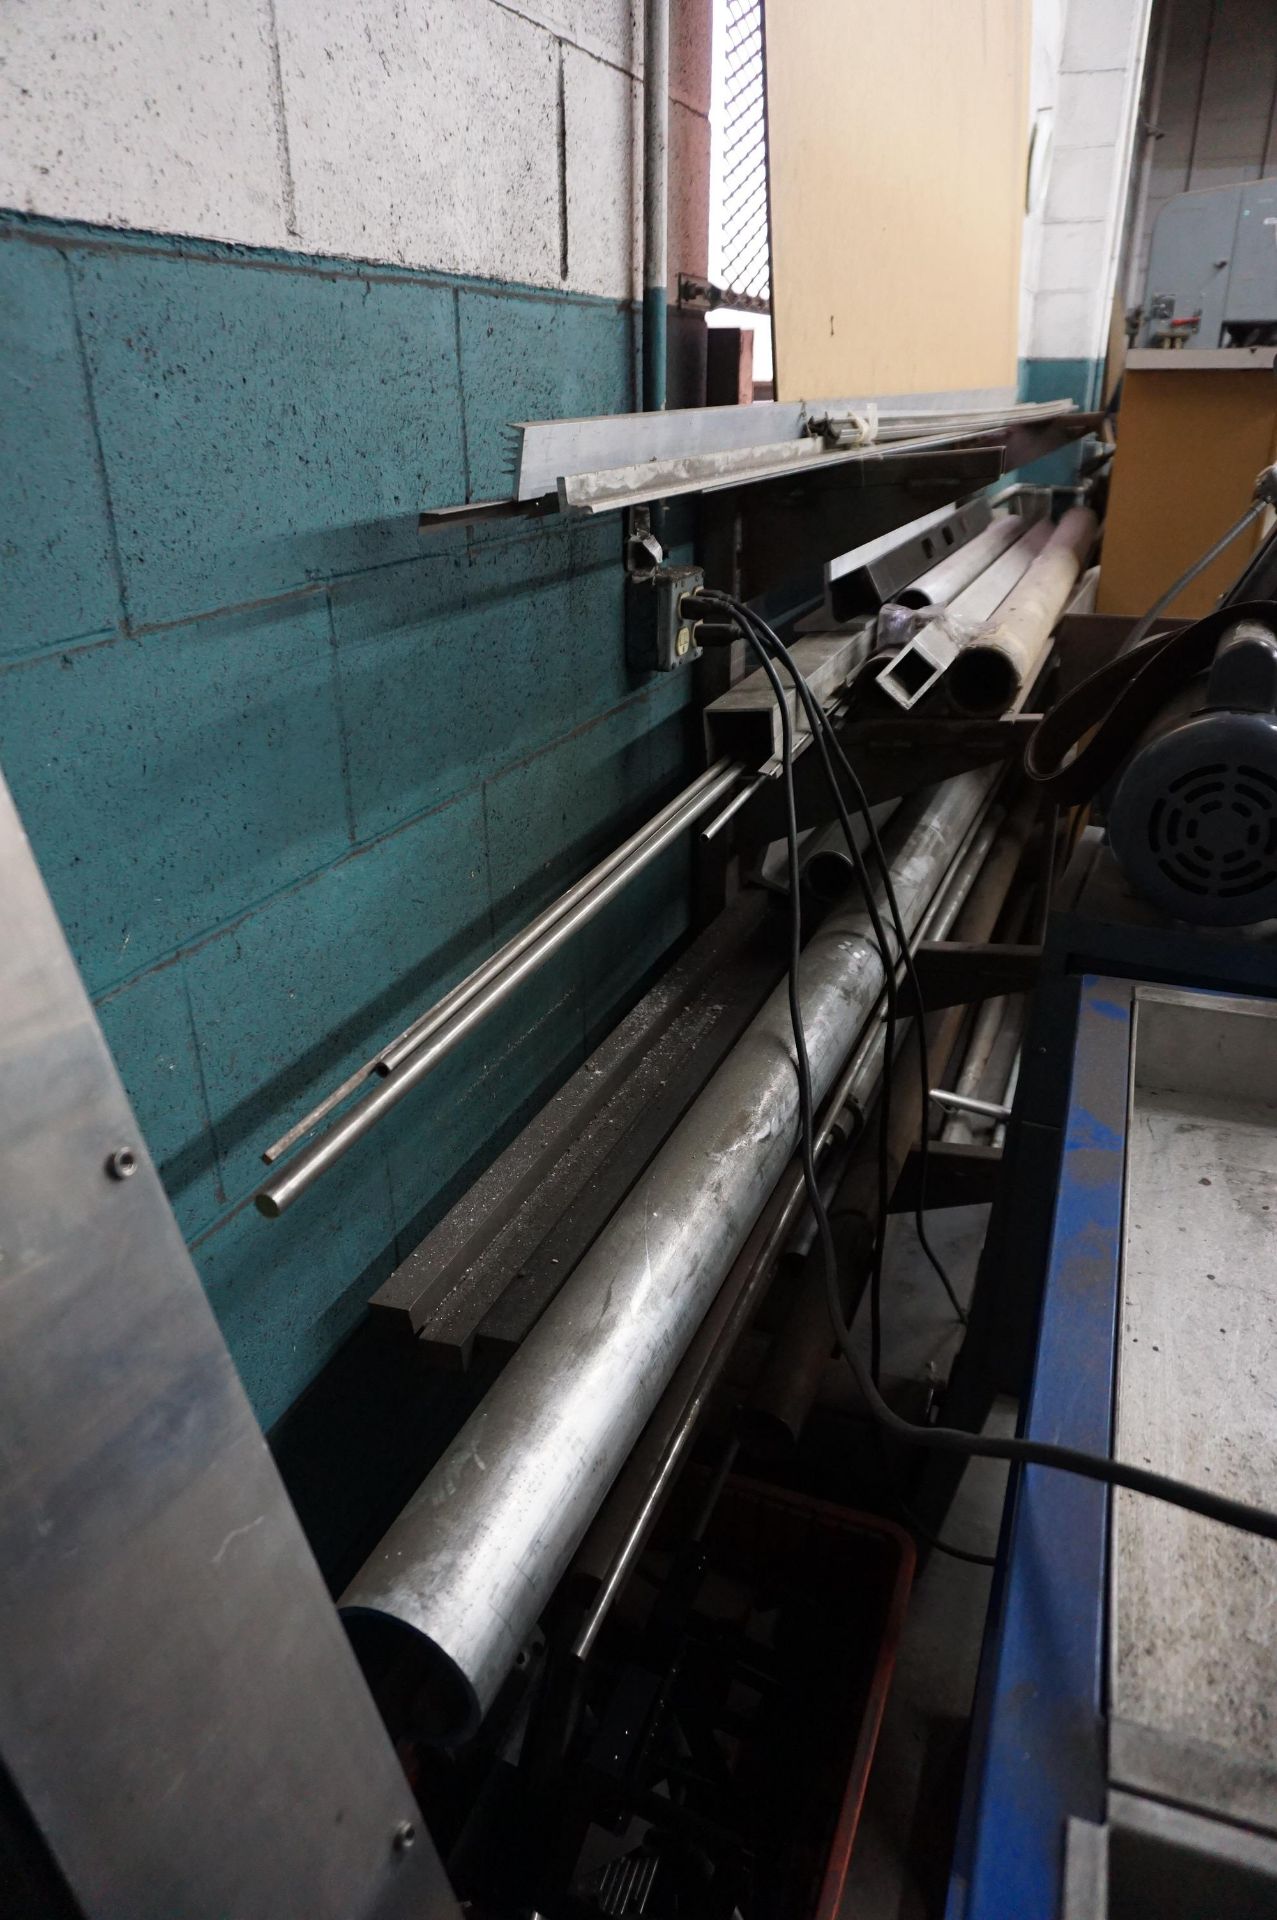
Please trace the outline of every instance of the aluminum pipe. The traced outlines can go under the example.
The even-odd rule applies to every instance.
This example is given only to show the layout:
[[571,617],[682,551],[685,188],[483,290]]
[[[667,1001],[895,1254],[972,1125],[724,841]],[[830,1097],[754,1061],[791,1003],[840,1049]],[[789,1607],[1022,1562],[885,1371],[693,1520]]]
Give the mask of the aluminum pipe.
[[[342,1603],[355,1649],[369,1665],[417,1663],[438,1738],[458,1741],[474,1731],[560,1578],[795,1150],[798,1139],[798,1092],[786,985],[781,982],[352,1584]],[[799,980],[815,1099],[822,1100],[884,986],[884,967],[863,909],[847,908],[824,923],[802,952]],[[890,865],[905,930],[912,935],[1000,771],[995,768],[962,776],[909,801],[889,828]]]
[[981,622],[990,618],[1004,602],[1050,539],[1052,532],[1051,522],[1040,518],[1026,524],[1022,534],[949,604],[950,610],[965,619]]
[[[834,1346],[822,1264],[814,1249],[807,1259],[741,1421],[752,1451],[764,1456],[785,1458],[798,1442]],[[1026,788],[1005,820],[996,820],[1001,836],[954,908],[949,911],[950,886],[942,890],[927,937],[947,938],[951,928],[958,940],[981,942],[990,939],[1024,852],[1037,804],[1035,793]],[[843,1178],[837,1202],[844,1253],[844,1281],[852,1284],[845,1305],[854,1310],[867,1272],[879,1195],[877,1127],[864,1137]],[[895,1059],[888,1148],[888,1182],[892,1187],[925,1119],[912,1021],[902,1044],[914,1054]],[[928,1021],[928,1052],[934,1068],[946,1070],[967,1012],[959,1005]],[[864,1083],[868,1092],[875,1088],[885,1067],[885,1035],[880,1023],[876,1038],[876,1073]]]
[[[814,899],[825,905],[839,901],[856,882],[856,866],[846,840],[840,820],[835,819],[813,833],[801,850],[803,880]],[[874,825],[880,835],[901,803],[895,799],[877,804],[870,810]],[[857,812],[852,817],[855,842],[859,852],[868,859],[869,833],[862,816]]]
[[1004,713],[1036,678],[1050,650],[1053,631],[1096,538],[1099,527],[1094,513],[1081,506],[1068,509],[1040,554],[1006,598],[983,633],[964,646],[947,673],[947,689],[955,710],[972,716]]
[[956,549],[894,596],[897,604],[912,608],[947,605],[981,576],[998,557],[1022,538],[1026,528],[1026,521],[1017,514],[1007,514],[995,518],[988,527],[963,546]]
[[[767,1203],[588,1532],[574,1561],[573,1573],[595,1589],[573,1644],[574,1658],[585,1659],[652,1526],[694,1436],[711,1393],[739,1337],[749,1323],[771,1281],[775,1261],[808,1206],[802,1164],[795,1158]],[[880,1078],[885,1051],[884,996],[879,1000],[862,1041],[840,1073],[817,1119],[817,1156],[830,1147],[845,1154],[849,1134],[848,1113],[864,1111]],[[971,889],[1001,817],[1001,808],[990,807],[973,825],[917,929],[916,939],[944,939]],[[821,1168],[822,1189],[831,1194],[838,1175],[824,1163]]]

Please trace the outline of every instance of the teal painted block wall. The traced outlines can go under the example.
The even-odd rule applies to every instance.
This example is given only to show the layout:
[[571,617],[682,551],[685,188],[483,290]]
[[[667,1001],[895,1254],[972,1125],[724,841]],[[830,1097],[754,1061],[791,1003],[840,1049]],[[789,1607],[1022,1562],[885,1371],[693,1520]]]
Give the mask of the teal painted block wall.
[[[1103,362],[1086,358],[1040,358],[1020,360],[1018,377],[1018,399],[1026,403],[1071,398],[1080,410],[1092,410],[1100,405]],[[1047,456],[1019,470],[1014,478],[1030,484],[1068,486],[1075,484],[1083,448],[1090,443],[1084,441]]]
[[264,1145],[691,775],[698,743],[684,679],[632,677],[625,666],[618,522],[417,535],[417,510],[503,489],[510,419],[624,410],[633,404],[634,313],[626,303],[9,218],[0,227],[0,526],[0,759],[194,1257],[264,1425],[278,1420],[357,1322],[374,1287],[607,1028],[686,929],[687,848],[672,850],[282,1222],[266,1223],[249,1204]]

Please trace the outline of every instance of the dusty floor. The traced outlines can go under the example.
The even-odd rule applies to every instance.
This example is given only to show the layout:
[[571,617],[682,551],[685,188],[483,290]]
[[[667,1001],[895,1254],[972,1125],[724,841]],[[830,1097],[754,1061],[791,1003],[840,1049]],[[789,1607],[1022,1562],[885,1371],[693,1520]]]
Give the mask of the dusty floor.
[[[934,1553],[915,1585],[873,1769],[842,1913],[849,1920],[930,1920],[943,1911],[947,1865],[947,1807],[960,1787],[965,1723],[971,1704],[992,1574],[987,1570]],[[908,1221],[896,1216],[892,1222],[887,1264],[890,1285],[884,1312],[884,1371],[921,1378],[933,1362],[943,1378],[958,1340],[953,1317]],[[945,1536],[972,1550],[991,1553],[995,1549],[1005,1484],[1005,1468],[982,1461],[968,1468],[946,1523]],[[945,1210],[930,1216],[930,1238],[964,1302],[968,1299],[987,1222],[986,1207]],[[1014,1424],[1014,1404],[997,1407],[990,1425],[1009,1432]]]

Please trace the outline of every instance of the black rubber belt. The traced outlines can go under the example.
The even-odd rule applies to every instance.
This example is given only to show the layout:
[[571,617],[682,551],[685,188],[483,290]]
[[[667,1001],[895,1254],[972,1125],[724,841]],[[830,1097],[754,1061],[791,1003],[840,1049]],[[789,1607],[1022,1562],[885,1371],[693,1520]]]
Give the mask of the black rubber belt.
[[1197,622],[1168,634],[1153,636],[1099,668],[1045,714],[1027,743],[1024,766],[1028,775],[1052,802],[1071,804],[1090,798],[1114,775],[1143,733],[1186,681],[1209,668],[1222,633],[1242,619],[1258,619],[1277,631],[1277,602],[1257,601],[1224,606]]

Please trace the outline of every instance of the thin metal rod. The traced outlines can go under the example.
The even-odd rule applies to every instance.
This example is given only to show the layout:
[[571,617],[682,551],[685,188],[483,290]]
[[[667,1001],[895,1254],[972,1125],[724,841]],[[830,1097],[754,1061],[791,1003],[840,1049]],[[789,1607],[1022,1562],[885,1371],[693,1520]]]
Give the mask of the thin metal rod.
[[591,919],[690,825],[717,804],[739,776],[735,766],[729,765],[675,812],[668,814],[660,831],[648,835],[626,861],[576,901],[571,910],[560,914],[539,938],[448,1017],[366,1096],[264,1183],[255,1196],[258,1209],[269,1218],[279,1217],[524,981]]
[[1003,1123],[1010,1118],[1010,1109],[1004,1104],[933,1087],[930,1091],[930,1100],[949,1111],[967,1113]]
[[647,844],[701,795],[712,788],[717,794],[725,774],[733,770],[731,762],[721,758],[616,849],[558,898],[492,956],[384,1048],[376,1063],[378,1070],[389,1074],[446,1022],[449,1017],[545,935],[567,913],[619,869],[640,870],[632,864]]
[[[1002,1101],[1012,1115],[1014,1112],[1015,1099],[1021,1069],[1022,1045],[1015,1056]],[[993,1145],[998,1148],[1003,1148],[1006,1140],[1007,1121],[996,1125],[993,1136]]]
[[697,795],[715,784],[732,763],[721,758],[542,912],[368,1060],[262,1153],[262,1159],[271,1166],[373,1074],[389,1074],[525,951],[536,944],[560,918],[616,870],[631,861],[649,839],[686,808]]
[[747,780],[738,792],[707,826],[701,830],[700,840],[707,843],[712,841],[763,785],[769,776],[760,773]]

